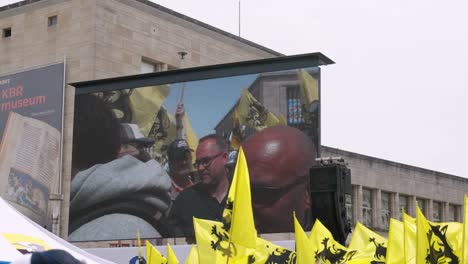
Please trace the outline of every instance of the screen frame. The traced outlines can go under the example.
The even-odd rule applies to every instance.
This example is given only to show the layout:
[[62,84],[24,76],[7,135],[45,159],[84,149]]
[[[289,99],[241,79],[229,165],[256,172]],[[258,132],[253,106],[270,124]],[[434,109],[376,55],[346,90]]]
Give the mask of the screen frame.
[[205,66],[158,72],[132,75],[88,81],[69,83],[69,85],[75,87],[75,96],[92,93],[121,90],[149,86],[184,82],[218,78],[248,74],[286,70],[297,68],[301,68],[316,67],[324,65],[334,64],[335,62],[319,52],[312,53],[278,57],[265,59],[245,61]]

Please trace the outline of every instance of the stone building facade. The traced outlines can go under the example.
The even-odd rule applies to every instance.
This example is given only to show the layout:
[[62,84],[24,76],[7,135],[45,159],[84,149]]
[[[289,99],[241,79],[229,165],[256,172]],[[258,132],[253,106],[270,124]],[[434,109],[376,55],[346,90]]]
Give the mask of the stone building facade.
[[[281,56],[282,54],[168,9],[146,0],[27,0],[0,8],[0,74],[4,74],[61,61],[66,60],[66,78],[68,83],[156,71]],[[398,208],[403,205],[413,214],[416,202],[419,198],[430,219],[443,220],[461,220],[463,194],[468,192],[468,181],[463,178],[405,165],[323,146],[322,156],[341,156],[345,158],[352,170],[354,193],[350,202],[350,208],[354,220],[362,221],[373,227],[386,228],[380,212],[384,212],[390,216],[398,218]],[[60,234],[63,238],[67,236],[70,179],[71,169],[71,153],[73,121],[74,88],[69,86],[66,90],[64,116],[64,137],[62,174],[63,180],[61,203]],[[180,52],[187,52],[186,56],[181,61]],[[273,95],[264,92],[265,101]]]

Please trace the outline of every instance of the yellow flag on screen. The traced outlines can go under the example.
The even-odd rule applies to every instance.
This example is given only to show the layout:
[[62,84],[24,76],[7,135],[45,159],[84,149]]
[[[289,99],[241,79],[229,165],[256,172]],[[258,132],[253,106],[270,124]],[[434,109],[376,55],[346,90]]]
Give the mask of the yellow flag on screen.
[[319,99],[319,91],[318,80],[314,79],[306,70],[302,69],[298,71],[298,73],[300,84],[301,103],[308,106],[309,105],[318,101]]
[[240,147],[243,139],[243,135],[242,128],[240,122],[240,117],[238,112],[235,108],[232,115],[232,126],[233,126],[231,134],[229,139],[230,141],[230,147],[235,150],[238,150]]
[[189,147],[189,148],[193,150],[193,152],[191,152],[192,157],[192,161],[196,160],[195,152],[198,146],[198,137],[191,124],[188,117],[188,113],[186,112],[183,116],[183,124],[185,131],[185,138]]
[[240,122],[241,125],[246,125],[251,127],[258,131],[271,126],[279,125],[281,122],[277,116],[270,112],[246,89],[241,90],[241,96],[237,108],[236,108],[239,114]]
[[163,103],[166,99],[169,94],[170,88],[164,84],[160,86],[152,86],[133,89],[131,93],[129,98],[130,102],[130,107],[132,111],[132,122],[138,125],[141,131],[145,136],[148,135],[153,125],[155,118],[161,107]]

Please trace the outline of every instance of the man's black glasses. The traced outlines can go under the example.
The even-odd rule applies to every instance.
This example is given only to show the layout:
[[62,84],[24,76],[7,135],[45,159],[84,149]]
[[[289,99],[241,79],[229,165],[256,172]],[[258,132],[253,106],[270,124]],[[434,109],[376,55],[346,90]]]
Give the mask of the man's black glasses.
[[196,168],[197,168],[201,165],[202,165],[206,168],[210,166],[213,160],[215,159],[224,153],[225,152],[221,152],[217,154],[212,156],[208,156],[200,159],[195,160],[194,164],[192,165]]

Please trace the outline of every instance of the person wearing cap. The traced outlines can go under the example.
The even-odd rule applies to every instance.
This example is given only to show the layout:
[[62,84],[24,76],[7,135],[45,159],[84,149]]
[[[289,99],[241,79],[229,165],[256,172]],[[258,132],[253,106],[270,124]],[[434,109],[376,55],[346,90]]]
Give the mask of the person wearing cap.
[[[77,96],[75,100],[74,132],[73,143],[73,172],[70,193],[70,204],[69,241],[78,241],[130,239],[135,238],[137,227],[140,231],[141,237],[145,238],[167,236],[170,229],[166,222],[166,216],[171,205],[171,200],[168,193],[171,187],[171,181],[169,176],[159,163],[153,159],[143,162],[131,155],[125,155],[118,157],[121,150],[121,139],[133,139],[125,143],[133,144],[142,140],[149,144],[131,125],[120,125],[108,106],[99,97],[89,94]],[[132,136],[121,137],[120,135],[125,126],[133,132]]]
[[121,125],[120,137],[121,135],[121,145],[119,153],[119,158],[125,155],[129,155],[133,156],[143,162],[150,161],[151,157],[145,149],[151,148],[155,141],[151,139],[144,136],[140,130],[137,124],[123,123]]
[[193,186],[192,173],[192,158],[191,153],[193,150],[189,148],[187,142],[183,139],[175,139],[169,146],[167,152],[168,156],[169,174],[172,180],[171,197],[174,200],[180,192],[189,187]]

